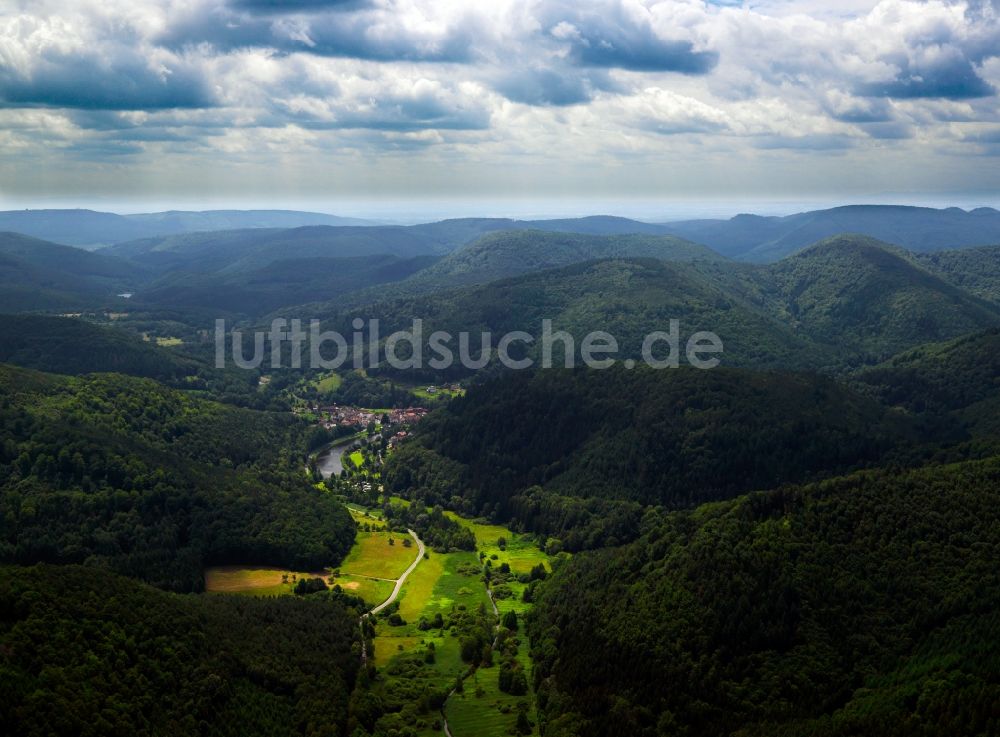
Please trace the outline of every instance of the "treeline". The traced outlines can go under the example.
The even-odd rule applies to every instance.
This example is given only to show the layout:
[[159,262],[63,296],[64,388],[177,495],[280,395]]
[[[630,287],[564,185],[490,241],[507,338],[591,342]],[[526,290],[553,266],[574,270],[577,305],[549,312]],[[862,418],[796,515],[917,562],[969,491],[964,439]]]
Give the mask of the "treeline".
[[293,735],[348,735],[350,698],[360,661],[357,613],[334,600],[312,601],[295,597],[267,598],[173,595],[107,572],[87,567],[43,565],[29,568],[0,567],[0,733],[29,737],[126,734],[215,735],[238,737]]
[[575,556],[538,590],[530,628],[536,682],[548,737],[583,737],[723,734],[827,737],[854,735],[992,735],[1000,729],[999,617],[1000,591],[1000,458],[905,472],[869,471],[809,486],[765,492],[687,512],[648,512],[640,539],[622,548]]
[[611,369],[600,371],[549,370],[511,375],[478,387],[426,418],[415,430],[415,439],[388,458],[383,476],[389,492],[514,524],[518,527],[577,540],[569,550],[631,540],[638,511],[645,505],[684,508],[790,482],[810,480],[878,463],[915,439],[913,421],[824,378],[805,375],[686,369],[667,371]]
[[355,526],[346,510],[336,500],[310,487],[302,470],[307,425],[286,416],[258,413],[196,400],[150,381],[114,375],[97,375],[75,380],[0,366],[0,560],[25,564],[38,562],[98,564],[171,590],[201,590],[204,565],[252,562],[307,570],[337,563],[352,545]]

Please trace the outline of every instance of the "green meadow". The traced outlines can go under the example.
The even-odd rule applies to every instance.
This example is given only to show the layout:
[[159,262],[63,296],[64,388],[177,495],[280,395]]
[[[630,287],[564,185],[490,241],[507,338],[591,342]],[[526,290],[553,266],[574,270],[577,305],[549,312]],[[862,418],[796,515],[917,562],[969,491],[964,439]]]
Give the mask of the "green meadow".
[[416,557],[417,549],[415,545],[407,547],[403,541],[411,538],[405,533],[392,533],[384,531],[375,531],[369,532],[357,531],[355,543],[340,567],[340,572],[361,576],[394,580],[399,578]]

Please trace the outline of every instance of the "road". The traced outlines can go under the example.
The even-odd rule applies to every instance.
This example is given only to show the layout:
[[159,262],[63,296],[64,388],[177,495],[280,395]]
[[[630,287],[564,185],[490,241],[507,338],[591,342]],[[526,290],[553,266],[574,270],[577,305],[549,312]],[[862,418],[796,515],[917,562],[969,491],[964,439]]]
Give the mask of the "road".
[[[411,564],[395,582],[394,588],[390,596],[383,602],[365,614],[361,616],[359,623],[362,633],[362,647],[361,658],[363,666],[367,664],[367,643],[365,637],[363,623],[364,619],[379,612],[394,602],[398,596],[407,578],[422,560],[425,553],[425,545],[411,528],[406,531],[416,542],[418,547],[417,556]],[[390,579],[377,579],[380,580],[392,580]]]
[[411,564],[396,581],[394,588],[390,596],[382,603],[372,609],[370,614],[376,614],[394,602],[401,590],[407,578],[422,560],[425,553],[425,548],[424,544],[412,529],[406,530],[412,538],[416,541],[418,549],[415,560]]

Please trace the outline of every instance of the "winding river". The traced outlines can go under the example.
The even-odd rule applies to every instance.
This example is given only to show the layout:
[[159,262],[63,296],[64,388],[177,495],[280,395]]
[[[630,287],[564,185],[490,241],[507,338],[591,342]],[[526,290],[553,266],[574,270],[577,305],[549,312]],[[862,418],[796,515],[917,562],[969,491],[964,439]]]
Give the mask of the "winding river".
[[331,446],[317,455],[316,460],[317,467],[321,474],[323,479],[340,474],[343,469],[343,455],[348,452],[352,444],[353,438],[349,438]]

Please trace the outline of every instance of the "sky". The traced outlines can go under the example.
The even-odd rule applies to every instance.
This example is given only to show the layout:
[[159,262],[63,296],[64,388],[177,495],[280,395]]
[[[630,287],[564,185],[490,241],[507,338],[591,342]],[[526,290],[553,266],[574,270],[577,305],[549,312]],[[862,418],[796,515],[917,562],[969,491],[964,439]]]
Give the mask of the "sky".
[[823,203],[885,202],[968,206],[1000,204],[1000,0],[763,0],[759,2],[596,0],[0,0],[0,207],[81,206],[128,211],[186,207],[291,207],[385,218],[429,208],[457,213],[557,215],[599,211],[637,216],[716,215],[728,210],[789,211]]

